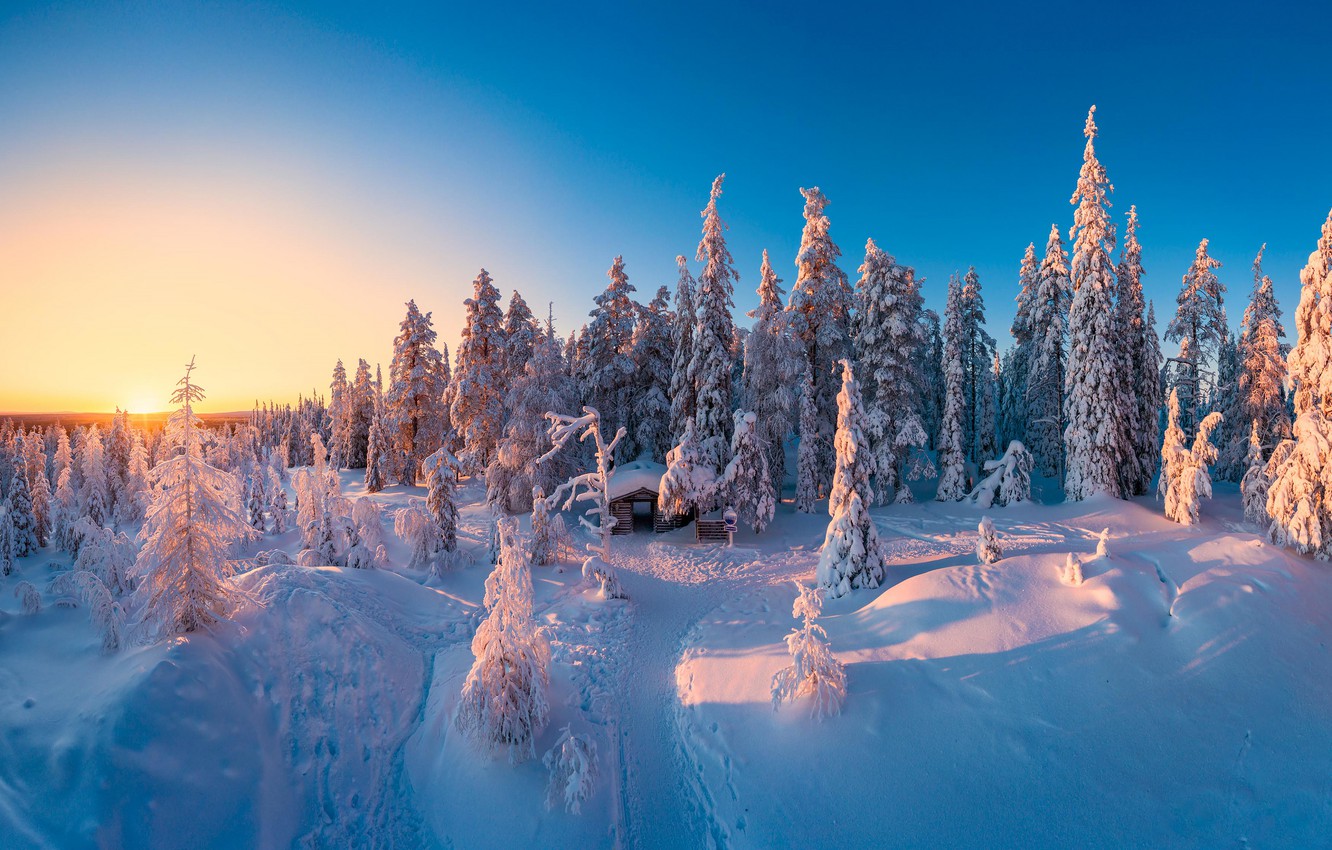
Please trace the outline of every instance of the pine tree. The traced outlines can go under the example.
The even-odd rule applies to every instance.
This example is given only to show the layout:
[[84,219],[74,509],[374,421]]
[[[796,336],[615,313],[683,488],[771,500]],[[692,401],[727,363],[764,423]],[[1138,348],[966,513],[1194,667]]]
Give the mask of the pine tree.
[[767,466],[767,454],[758,436],[756,414],[738,409],[733,416],[734,426],[731,447],[731,459],[722,478],[729,491],[728,502],[737,512],[739,521],[752,528],[755,533],[761,533],[773,519],[776,500],[772,487],[773,481]]
[[801,372],[801,352],[789,332],[788,319],[783,310],[781,282],[772,267],[765,248],[760,273],[759,306],[746,315],[755,320],[752,331],[746,339],[744,358],[743,391],[744,405],[755,413],[758,440],[764,446],[774,499],[780,500],[786,470],[785,443],[793,429],[797,386]]
[[1040,474],[1051,477],[1062,474],[1064,420],[1063,405],[1067,360],[1067,329],[1071,291],[1067,260],[1058,226],[1052,225],[1043,259],[1036,277],[1036,286],[1031,304],[1033,340],[1026,392],[1028,442]]
[[[731,311],[734,282],[739,279],[724,239],[724,225],[716,208],[725,174],[714,179],[708,204],[702,213],[704,224],[696,258],[705,264],[698,281],[697,325],[690,368],[696,391],[695,432],[704,461],[718,476],[724,471],[729,459],[729,435],[732,411],[731,350],[733,327]],[[708,510],[716,506],[704,505],[701,509]]]
[[457,352],[451,392],[450,422],[462,446],[458,459],[464,472],[478,472],[484,469],[494,457],[502,431],[504,414],[501,393],[505,390],[504,378],[508,366],[507,351],[503,327],[504,317],[499,305],[500,295],[486,270],[482,268],[473,283],[474,295],[465,301],[466,319]]
[[838,418],[835,446],[837,460],[829,503],[830,520],[816,573],[819,586],[834,598],[847,595],[853,588],[877,588],[884,578],[884,558],[876,527],[868,514],[868,506],[874,502],[870,479],[875,469],[866,433],[867,419],[861,400],[859,384],[854,377],[850,361],[845,359],[841,363],[843,370],[843,387],[838,396]]
[[685,257],[681,255],[676,257],[679,270],[679,279],[675,295],[675,319],[672,338],[674,348],[669,395],[671,404],[670,430],[672,443],[679,443],[684,434],[687,423],[694,420],[697,399],[695,386],[689,372],[689,365],[693,356],[693,339],[697,316],[695,301],[695,283],[688,269]]
[[866,255],[856,287],[858,307],[853,321],[854,345],[859,372],[863,378],[863,399],[868,418],[867,432],[876,469],[875,486],[880,504],[886,503],[891,493],[911,494],[905,483],[905,466],[909,453],[924,448],[925,434],[917,408],[923,378],[918,366],[925,343],[921,312],[924,304],[911,269],[900,265],[870,239],[866,245]]
[[1332,384],[1332,367],[1329,363],[1329,353],[1332,349],[1332,279],[1332,211],[1328,212],[1318,243],[1301,272],[1301,298],[1295,314],[1297,341],[1288,358],[1287,367],[1293,394],[1294,421],[1292,439],[1280,443],[1274,453],[1266,510],[1271,519],[1269,534],[1273,542],[1325,560],[1332,559],[1332,496],[1325,482],[1328,458],[1332,456],[1332,394],[1325,389]]
[[168,419],[167,438],[175,454],[153,468],[154,498],[139,536],[143,542],[134,567],[142,604],[142,621],[158,635],[175,635],[205,628],[228,616],[234,592],[228,584],[227,554],[234,542],[248,538],[254,533],[238,513],[236,485],[234,477],[204,462],[200,437],[201,423],[192,406],[204,398],[204,391],[192,380],[193,359],[170,400],[181,407]]
[[450,380],[447,356],[435,347],[437,335],[431,323],[431,313],[421,314],[414,301],[408,301],[406,314],[395,342],[386,401],[386,437],[392,447],[394,468],[384,473],[396,475],[399,483],[410,486],[415,484],[422,460],[443,444],[447,412],[443,401],[444,391]]
[[1217,356],[1226,332],[1226,318],[1223,306],[1224,285],[1212,270],[1221,267],[1221,262],[1208,255],[1208,239],[1203,239],[1198,246],[1194,262],[1184,276],[1176,314],[1166,329],[1165,340],[1181,342],[1181,355],[1174,359],[1173,385],[1180,390],[1181,412],[1181,427],[1187,435],[1191,435],[1198,422],[1199,409],[1216,383],[1207,378],[1212,359]]
[[963,444],[964,387],[965,375],[962,345],[963,338],[962,321],[961,286],[956,274],[950,278],[945,313],[942,363],[945,385],[945,403],[937,445],[940,471],[936,501],[957,501],[966,494],[966,474]]
[[788,307],[793,333],[803,346],[809,373],[812,377],[812,428],[807,431],[802,421],[801,438],[813,453],[811,463],[797,470],[813,476],[811,481],[798,484],[798,488],[814,493],[816,498],[828,492],[834,464],[833,441],[837,411],[835,397],[839,389],[834,369],[837,362],[851,354],[850,321],[852,293],[846,274],[836,265],[841,252],[829,235],[829,220],[824,213],[828,200],[817,187],[800,191],[805,200],[805,224],[796,261],[798,274]]
[[[655,462],[662,461],[671,445],[670,420],[671,407],[669,397],[673,349],[671,332],[676,319],[669,308],[669,287],[661,286],[650,304],[639,309],[632,341],[632,358],[636,367],[636,382],[630,418],[636,445],[640,455]],[[548,405],[545,409],[573,409],[572,402],[557,407]]]
[[1093,106],[1088,115],[1085,130],[1087,140],[1079,182],[1070,202],[1078,206],[1070,236],[1074,241],[1071,264],[1073,298],[1069,313],[1069,345],[1064,408],[1067,425],[1064,434],[1066,458],[1065,497],[1075,502],[1101,492],[1120,497],[1118,466],[1125,452],[1118,424],[1118,393],[1114,373],[1118,360],[1115,348],[1114,271],[1109,254],[1114,246],[1114,233],[1109,221],[1107,193],[1111,188],[1104,168],[1095,157],[1094,146],[1096,131]]

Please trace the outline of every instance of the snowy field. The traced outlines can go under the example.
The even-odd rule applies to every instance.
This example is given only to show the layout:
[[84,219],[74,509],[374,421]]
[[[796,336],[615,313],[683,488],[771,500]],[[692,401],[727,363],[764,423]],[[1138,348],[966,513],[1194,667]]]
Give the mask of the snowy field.
[[[0,580],[0,847],[645,847],[1315,847],[1332,830],[1332,685],[1326,644],[1332,612],[1328,567],[1269,546],[1242,520],[1235,489],[1220,485],[1197,528],[1170,523],[1151,499],[993,509],[929,502],[872,511],[893,563],[885,587],[826,602],[822,622],[849,676],[843,714],[816,723],[801,702],[772,710],[771,677],[784,665],[795,581],[811,582],[828,518],[797,514],[786,501],[767,534],[738,534],[734,548],[694,545],[692,529],[614,538],[614,561],[630,601],[601,600],[572,565],[534,568],[535,608],[552,644],[551,721],[536,744],[538,758],[516,766],[478,756],[452,723],[481,611],[488,523],[478,483],[464,482],[460,540],[467,558],[440,580],[406,568],[407,551],[384,522],[393,567],[381,571],[265,565],[238,579],[253,601],[216,632],[105,655],[85,611],[63,607],[45,590],[40,614],[22,615],[13,589],[22,578],[45,588],[51,552],[20,562],[21,573]],[[544,754],[566,725],[596,742],[598,778],[579,815],[546,808]],[[991,566],[975,563],[976,524],[984,512],[992,518],[1006,557]],[[1069,551],[1084,559],[1084,585],[1060,581]],[[393,486],[372,497],[392,508],[423,491]],[[299,549],[294,530],[254,547]],[[343,492],[363,497],[358,473],[343,473]],[[1098,537],[1108,527],[1108,557],[1095,557]]]

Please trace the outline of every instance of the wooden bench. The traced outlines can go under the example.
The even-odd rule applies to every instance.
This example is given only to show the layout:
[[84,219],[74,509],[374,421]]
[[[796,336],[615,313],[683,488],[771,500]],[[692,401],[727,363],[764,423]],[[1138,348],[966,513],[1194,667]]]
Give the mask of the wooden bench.
[[727,543],[729,539],[724,520],[706,520],[700,519],[695,522],[697,541],[701,543]]

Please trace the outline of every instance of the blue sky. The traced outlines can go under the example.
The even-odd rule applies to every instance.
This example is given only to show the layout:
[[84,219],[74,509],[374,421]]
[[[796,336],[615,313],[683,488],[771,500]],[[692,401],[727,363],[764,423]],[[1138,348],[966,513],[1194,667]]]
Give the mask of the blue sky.
[[[471,279],[485,265],[503,292],[516,287],[536,306],[552,299],[562,329],[582,320],[615,254],[622,254],[642,300],[674,277],[674,255],[693,254],[712,176],[728,173],[721,207],[742,278],[737,306],[751,308],[761,249],[768,248],[789,290],[802,221],[799,186],[819,185],[831,199],[832,233],[854,278],[867,236],[926,276],[927,301],[938,308],[950,271],[978,267],[995,336],[1006,342],[1018,262],[1028,241],[1041,247],[1052,221],[1068,228],[1087,106],[1095,102],[1116,220],[1138,204],[1148,291],[1164,321],[1199,238],[1210,237],[1236,324],[1250,287],[1249,263],[1262,242],[1289,325],[1302,267],[1332,203],[1332,111],[1327,108],[1329,10],[1325,7],[1209,5],[673,4],[652,9],[620,4],[463,5],[189,3],[7,5],[0,16],[0,113],[9,116],[0,146],[0,223],[32,222],[59,186],[65,211],[85,211],[80,239],[149,198],[175,211],[218,205],[240,219],[281,219],[198,252],[253,253],[239,269],[263,269],[265,232],[291,246],[290,273],[231,303],[214,293],[209,319],[258,344],[291,339],[301,352],[261,395],[325,384],[333,357],[386,360],[402,301],[411,296],[436,313],[442,337],[453,346]],[[287,280],[297,303],[337,302],[318,314],[319,336],[291,324],[290,308],[256,319],[255,302]],[[302,252],[319,255],[320,275],[300,274]],[[30,324],[53,320],[40,306],[25,306]],[[341,268],[359,280],[320,286]],[[67,221],[46,210],[48,229]]]

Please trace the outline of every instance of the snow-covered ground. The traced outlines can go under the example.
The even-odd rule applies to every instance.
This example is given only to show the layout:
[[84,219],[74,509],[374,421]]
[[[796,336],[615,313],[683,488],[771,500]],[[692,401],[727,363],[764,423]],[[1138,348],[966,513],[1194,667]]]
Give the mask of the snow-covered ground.
[[[483,596],[487,521],[478,484],[464,487],[463,566],[437,581],[401,566],[408,555],[384,520],[393,568],[377,571],[266,565],[238,579],[251,598],[232,623],[208,635],[105,655],[84,611],[48,605],[37,615],[22,615],[13,589],[20,578],[45,587],[50,553],[21,562],[21,575],[0,580],[0,848],[182,847],[1312,847],[1325,843],[1332,826],[1332,682],[1326,644],[1332,629],[1330,568],[1268,546],[1241,518],[1234,489],[1220,486],[1197,528],[1167,523],[1152,500],[979,509],[933,502],[873,509],[892,564],[885,587],[826,602],[822,623],[847,670],[849,692],[841,716],[815,723],[799,703],[772,710],[770,677],[784,665],[794,585],[812,578],[827,518],[795,514],[787,501],[765,535],[738,534],[734,549],[693,545],[692,529],[614,538],[614,561],[630,601],[600,600],[575,566],[534,568],[535,610],[552,643],[551,721],[535,748],[545,753],[566,724],[597,743],[599,778],[580,815],[544,808],[546,771],[538,759],[516,766],[479,757],[452,724]],[[975,563],[976,524],[983,512],[992,518],[1006,557],[992,566]],[[1083,586],[1064,584],[1059,573],[1069,551],[1085,561]],[[421,492],[396,486],[371,498],[396,507]],[[295,533],[259,545],[295,551]],[[1095,558],[1097,537],[1109,528],[1109,557]],[[345,474],[344,492],[363,496],[355,475]]]

